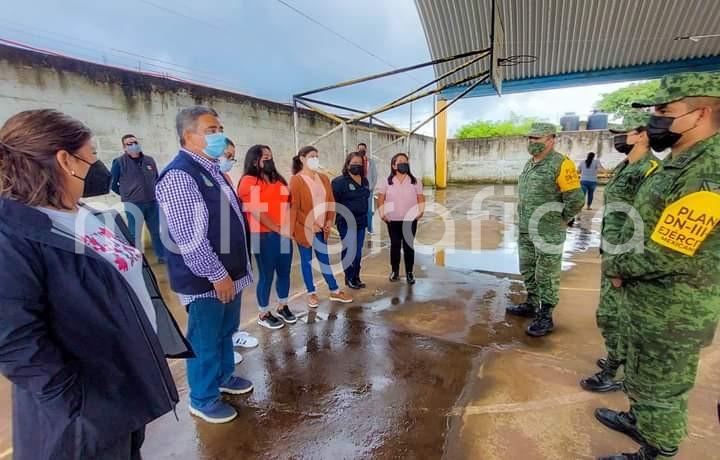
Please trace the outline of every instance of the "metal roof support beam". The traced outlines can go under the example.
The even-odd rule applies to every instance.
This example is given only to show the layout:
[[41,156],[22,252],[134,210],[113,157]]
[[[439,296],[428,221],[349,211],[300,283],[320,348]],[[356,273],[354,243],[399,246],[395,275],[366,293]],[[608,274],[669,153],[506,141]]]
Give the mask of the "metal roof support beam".
[[[352,112],[358,114],[364,114],[364,111],[336,104],[323,101],[317,99],[313,99],[304,97],[297,97],[296,100],[308,102],[315,104]],[[403,135],[407,134],[407,131],[397,127],[377,117],[369,117],[375,120],[381,124]],[[372,119],[370,123],[372,126]]]
[[[355,117],[345,121],[350,124],[361,120],[393,109],[417,100],[439,93],[456,86],[480,78],[484,81],[489,73],[487,70],[482,72],[465,78],[459,81],[442,85],[435,89],[431,90],[405,98],[392,103],[387,104],[377,109]],[[474,88],[478,85],[473,83],[472,87]],[[416,131],[415,129],[411,134]],[[408,94],[412,95],[413,93]]]
[[343,82],[336,84],[308,91],[294,95],[294,97],[300,97],[353,85],[360,83],[377,79],[402,73],[459,59],[485,53],[489,53],[490,48],[480,50],[476,50],[434,60],[415,65],[393,70]]

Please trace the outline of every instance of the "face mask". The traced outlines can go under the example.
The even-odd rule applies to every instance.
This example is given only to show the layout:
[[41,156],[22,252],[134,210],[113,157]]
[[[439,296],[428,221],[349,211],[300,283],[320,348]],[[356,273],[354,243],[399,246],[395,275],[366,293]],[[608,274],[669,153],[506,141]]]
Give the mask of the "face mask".
[[263,161],[263,165],[262,169],[263,173],[264,173],[268,175],[274,172],[275,171],[275,167],[273,159],[268,159]]
[[234,166],[236,162],[235,160],[231,160],[225,157],[224,157],[219,161],[218,165],[221,172],[226,173],[230,171]]
[[614,137],[614,148],[619,152],[628,155],[633,149],[634,145],[627,143],[627,134],[622,134],[624,135],[619,135]]
[[355,165],[350,165],[348,171],[349,169],[350,174],[354,175],[359,176],[363,174],[363,166],[361,165],[353,164]]
[[410,167],[408,163],[401,163],[397,165],[397,171],[401,174],[408,174],[410,171]]
[[226,142],[226,137],[224,133],[215,133],[211,134],[205,135],[207,145],[204,150],[207,155],[213,158],[219,158],[224,155],[224,152],[227,145]]
[[319,158],[317,157],[307,158],[307,165],[310,170],[315,171],[319,169],[320,165]]
[[678,142],[684,133],[694,128],[694,126],[680,133],[675,133],[670,130],[671,126],[675,120],[683,117],[696,111],[696,109],[678,117],[661,116],[653,115],[651,116],[647,126],[647,130],[650,146],[655,152],[661,152],[671,147]]
[[86,177],[82,178],[73,174],[74,177],[83,181],[84,183],[83,198],[87,198],[109,194],[112,176],[102,161],[98,160],[94,163],[90,163],[79,157],[74,157],[87,164],[90,165]]
[[127,153],[132,155],[136,155],[142,152],[141,147],[139,144],[131,144],[127,146]]
[[541,154],[546,148],[546,146],[544,143],[536,142],[530,142],[528,145],[528,151],[532,156],[536,156]]

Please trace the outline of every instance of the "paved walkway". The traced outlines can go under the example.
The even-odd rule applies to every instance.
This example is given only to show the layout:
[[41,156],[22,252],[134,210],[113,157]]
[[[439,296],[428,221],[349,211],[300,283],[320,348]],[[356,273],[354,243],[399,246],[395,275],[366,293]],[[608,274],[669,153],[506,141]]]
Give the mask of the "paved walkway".
[[[259,348],[243,352],[245,360],[237,370],[256,384],[252,395],[231,399],[241,414],[235,422],[217,427],[198,421],[188,414],[184,362],[171,362],[182,400],[178,408],[179,423],[172,414],[150,425],[144,452],[147,459],[212,459],[261,458],[364,459],[368,458],[437,459],[587,459],[619,450],[637,450],[634,442],[601,426],[591,415],[596,406],[627,407],[622,394],[596,395],[582,391],[576,382],[595,370],[594,360],[603,353],[601,337],[594,323],[599,287],[598,222],[592,212],[584,212],[577,227],[570,231],[564,259],[561,300],[556,313],[557,332],[544,339],[531,339],[522,332],[526,321],[504,316],[505,306],[522,300],[512,230],[513,188],[496,187],[477,198],[480,187],[460,187],[436,193],[433,200],[447,210],[444,217],[430,214],[420,223],[416,286],[387,282],[389,259],[384,232],[372,241],[362,268],[368,288],[357,293],[355,303],[335,306],[326,302],[298,324],[273,333],[255,325],[254,292],[245,292],[242,320],[248,330],[260,339]],[[703,354],[699,379],[690,402],[690,435],[677,459],[714,459],[720,450],[720,428],[714,406],[720,393],[720,348],[713,346]],[[1,395],[0,454],[9,447],[9,391],[3,381]],[[292,309],[305,311],[299,274],[294,273]],[[185,313],[170,294],[178,321],[185,324]],[[488,195],[480,210],[471,210],[473,201]],[[452,216],[454,229],[446,232],[445,222]],[[168,284],[160,271],[164,290]]]

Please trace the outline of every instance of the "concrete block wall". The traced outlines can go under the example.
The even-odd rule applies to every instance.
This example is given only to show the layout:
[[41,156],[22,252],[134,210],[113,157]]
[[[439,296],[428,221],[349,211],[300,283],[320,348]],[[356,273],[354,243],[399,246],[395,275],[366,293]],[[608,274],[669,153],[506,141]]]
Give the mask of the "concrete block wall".
[[[523,136],[466,140],[454,139],[448,141],[448,169],[450,182],[515,183],[529,158],[527,150],[527,138]],[[563,132],[558,134],[556,145],[558,151],[567,155],[577,163],[585,159],[588,152],[592,151],[596,153],[597,157],[606,168],[611,168],[623,160],[624,156],[613,149],[611,133],[604,131],[578,131],[576,132]]]
[[[239,163],[231,175],[236,179],[240,177],[245,150],[253,144],[266,144],[272,147],[279,170],[289,178],[292,157],[295,153],[292,110],[289,105],[255,98],[239,94],[55,56],[51,56],[0,45],[0,124],[15,113],[28,109],[53,108],[60,110],[85,122],[93,131],[99,157],[108,164],[122,152],[120,137],[131,132],[139,138],[146,153],[153,156],[161,169],[175,155],[179,146],[173,120],[180,108],[198,104],[211,106],[219,112],[227,134],[236,144]],[[424,178],[426,182],[434,183],[434,138],[414,135],[410,145],[412,167],[417,176]],[[321,153],[321,165],[331,171],[340,171],[344,160],[341,131],[316,144]],[[333,128],[335,124],[309,111],[301,111],[299,127],[301,145],[311,142]],[[378,152],[381,175],[387,173],[390,156],[401,151],[407,151],[405,141]],[[369,133],[349,130],[348,146],[352,151],[358,142],[370,144]],[[394,135],[374,134],[372,142],[376,149],[394,140]]]

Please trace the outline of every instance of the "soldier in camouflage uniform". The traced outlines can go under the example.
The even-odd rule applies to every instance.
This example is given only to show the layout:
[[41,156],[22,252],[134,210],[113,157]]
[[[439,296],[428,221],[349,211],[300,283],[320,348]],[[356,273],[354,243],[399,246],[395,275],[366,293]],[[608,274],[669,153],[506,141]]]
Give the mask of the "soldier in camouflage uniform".
[[518,243],[520,268],[527,293],[527,299],[525,303],[507,308],[507,312],[514,315],[535,318],[525,331],[528,335],[536,337],[543,336],[553,331],[552,311],[558,302],[561,266],[562,248],[566,236],[567,224],[583,207],[584,199],[575,165],[568,157],[554,150],[556,127],[549,123],[534,123],[529,134],[528,152],[533,156],[527,163],[519,179],[518,191],[519,239]]
[[[616,150],[627,155],[627,159],[622,162],[614,169],[612,178],[607,184],[604,191],[604,208],[601,235],[602,239],[600,250],[604,257],[608,257],[623,249],[624,241],[619,237],[629,214],[625,208],[632,206],[637,190],[646,179],[660,168],[660,160],[650,151],[647,129],[643,126],[626,131],[610,131],[615,134],[614,143]],[[601,392],[615,391],[621,389],[621,384],[614,379],[619,368],[625,361],[624,344],[626,313],[621,290],[615,289],[607,277],[601,275],[601,289],[600,300],[597,312],[597,323],[603,334],[608,357],[598,362],[602,370],[580,382],[582,387],[588,391]]]
[[[625,253],[607,258],[603,263],[603,272],[627,298],[629,323],[624,386],[630,400],[630,412],[597,409],[596,417],[607,426],[630,436],[642,445],[639,452],[606,457],[611,460],[632,459],[655,459],[662,456],[673,456],[687,433],[687,408],[688,394],[695,382],[700,350],[712,342],[720,314],[720,232],[717,227],[720,216],[720,73],[690,73],[666,76],[656,97],[637,106],[655,106],[655,112],[647,125],[651,148],[659,152],[671,146],[673,152],[663,162],[663,169],[650,176],[638,191],[634,205],[644,224],[643,253]],[[629,222],[623,229],[623,237],[634,233]]]

